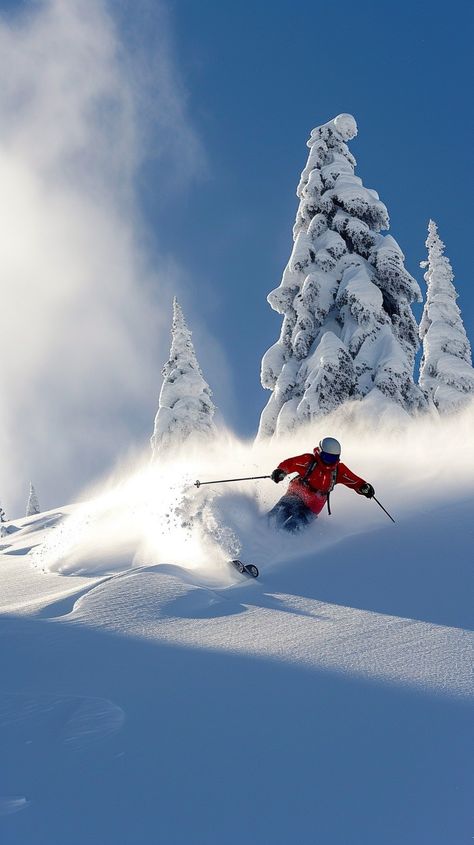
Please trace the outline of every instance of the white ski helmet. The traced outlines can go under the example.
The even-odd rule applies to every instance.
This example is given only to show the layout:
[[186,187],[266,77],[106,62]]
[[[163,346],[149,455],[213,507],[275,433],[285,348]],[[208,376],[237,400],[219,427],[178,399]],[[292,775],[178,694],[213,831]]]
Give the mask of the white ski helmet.
[[341,446],[338,440],[332,437],[325,437],[320,441],[319,446],[321,451],[329,455],[340,456],[341,452]]

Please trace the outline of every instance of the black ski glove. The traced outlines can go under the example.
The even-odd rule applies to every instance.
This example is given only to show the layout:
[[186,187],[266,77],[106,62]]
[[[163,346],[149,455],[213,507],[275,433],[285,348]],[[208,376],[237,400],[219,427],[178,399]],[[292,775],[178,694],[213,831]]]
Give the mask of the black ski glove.
[[375,490],[371,484],[366,482],[360,487],[358,492],[368,498],[372,498],[375,494]]
[[278,483],[284,479],[286,475],[286,474],[284,470],[278,468],[273,471],[271,475],[271,479],[276,483]]

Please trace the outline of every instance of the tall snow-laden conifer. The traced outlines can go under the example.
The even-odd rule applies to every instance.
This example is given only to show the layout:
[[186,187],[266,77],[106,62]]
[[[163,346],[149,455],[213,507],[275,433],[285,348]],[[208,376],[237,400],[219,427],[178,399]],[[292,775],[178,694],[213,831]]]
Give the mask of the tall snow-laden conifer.
[[188,440],[205,440],[214,435],[216,430],[213,420],[215,409],[210,388],[203,376],[195,354],[190,331],[187,326],[181,307],[175,297],[173,305],[172,340],[169,359],[162,370],[163,382],[159,398],[159,408],[155,419],[154,432],[151,438],[151,445],[154,458],[180,446]]
[[471,358],[471,347],[464,328],[460,310],[456,303],[458,295],[453,284],[454,276],[449,259],[444,255],[444,243],[439,237],[436,223],[430,219],[426,244],[428,251],[428,260],[420,263],[426,270],[424,277],[427,284],[427,297],[420,326],[420,337],[423,342],[423,355],[420,370],[419,383],[426,395],[435,405],[441,413],[456,410],[474,396],[474,371]]
[[266,436],[288,431],[302,423],[329,412],[348,399],[363,399],[371,390],[411,412],[425,406],[425,397],[413,379],[414,358],[418,347],[417,325],[411,309],[411,302],[422,300],[419,286],[405,268],[403,254],[396,240],[379,232],[389,226],[388,211],[374,190],[364,188],[361,179],[354,175],[355,160],[346,143],[357,134],[356,122],[351,115],[343,114],[326,124],[313,130],[308,143],[310,153],[297,190],[300,201],[293,232],[294,246],[280,286],[268,295],[271,307],[284,316],[280,339],[266,353],[262,361],[261,384],[273,392],[262,414],[259,435]]
[[34,486],[30,481],[30,486],[29,495],[26,513],[27,517],[40,513],[40,508],[36,492]]

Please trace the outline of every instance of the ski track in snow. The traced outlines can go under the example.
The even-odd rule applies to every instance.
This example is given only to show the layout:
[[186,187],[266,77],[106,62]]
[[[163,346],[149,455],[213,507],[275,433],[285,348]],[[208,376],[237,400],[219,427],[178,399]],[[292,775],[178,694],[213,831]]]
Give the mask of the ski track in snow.
[[2,693],[0,697],[0,729],[13,729],[19,726],[31,733],[48,733],[65,746],[74,751],[82,750],[120,730],[124,721],[124,711],[111,701],[83,696],[33,695]]
[[0,796],[0,816],[12,815],[13,814],[19,812],[27,807],[29,803],[27,799],[23,796]]

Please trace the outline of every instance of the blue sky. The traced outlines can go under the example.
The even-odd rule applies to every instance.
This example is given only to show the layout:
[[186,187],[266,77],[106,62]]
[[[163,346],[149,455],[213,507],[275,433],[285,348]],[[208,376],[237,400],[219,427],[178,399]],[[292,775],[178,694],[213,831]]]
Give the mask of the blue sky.
[[296,187],[307,158],[306,142],[312,128],[345,111],[355,115],[360,133],[351,144],[364,185],[377,190],[390,211],[391,231],[406,255],[406,266],[424,287],[419,262],[424,259],[428,219],[435,219],[454,269],[466,330],[474,342],[474,294],[470,256],[472,163],[472,4],[346,2],[235,2],[217,0],[0,0],[0,166],[2,170],[0,268],[3,276],[0,351],[8,397],[0,423],[0,451],[9,458],[0,465],[0,500],[10,513],[23,505],[30,478],[36,483],[42,507],[53,507],[75,497],[92,479],[106,472],[130,448],[146,448],[157,407],[162,365],[168,353],[172,297],[176,292],[193,333],[197,355],[225,421],[242,436],[253,436],[268,395],[259,382],[261,356],[278,338],[282,319],[266,303],[267,293],[278,285],[292,246],[291,232],[297,207]]
[[[258,384],[260,356],[279,334],[280,319],[266,303],[266,294],[278,284],[291,248],[291,230],[297,205],[295,189],[307,155],[306,142],[310,129],[345,111],[355,115],[360,135],[351,144],[364,185],[376,189],[389,209],[392,235],[398,240],[406,256],[406,265],[424,287],[418,262],[425,257],[426,226],[430,217],[436,220],[454,269],[465,326],[472,341],[474,337],[474,293],[469,245],[472,222],[472,113],[469,94],[472,80],[472,4],[455,0],[452,4],[409,2],[388,3],[360,2],[317,3],[307,2],[239,3],[222,0],[178,0],[167,5],[175,53],[188,97],[189,113],[203,145],[207,160],[207,173],[188,190],[157,202],[153,178],[143,195],[161,245],[177,253],[190,274],[182,306],[191,315],[198,309],[203,321],[228,352],[237,399],[224,410],[239,431],[251,434],[267,395]],[[213,367],[204,354],[199,355],[211,381]],[[183,213],[187,220],[185,238],[181,223]]]

